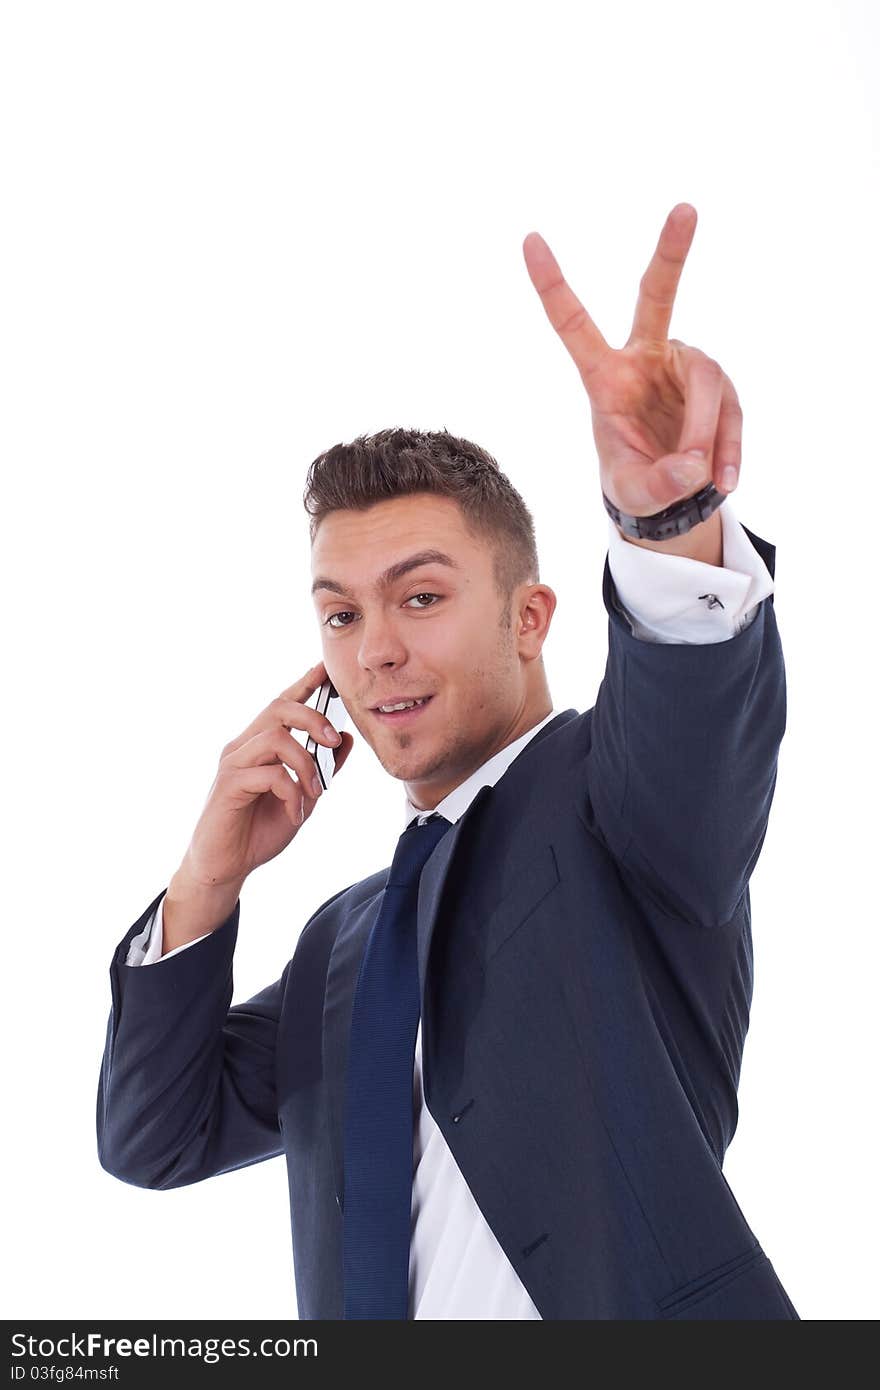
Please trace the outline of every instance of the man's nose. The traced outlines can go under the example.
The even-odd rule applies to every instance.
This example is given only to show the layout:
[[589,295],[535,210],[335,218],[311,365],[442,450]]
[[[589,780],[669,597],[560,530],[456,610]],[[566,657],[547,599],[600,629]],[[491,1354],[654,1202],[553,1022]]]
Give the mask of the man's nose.
[[406,649],[398,628],[392,616],[381,611],[370,614],[364,614],[361,619],[361,629],[358,658],[363,669],[378,669],[392,665],[402,665],[406,659]]

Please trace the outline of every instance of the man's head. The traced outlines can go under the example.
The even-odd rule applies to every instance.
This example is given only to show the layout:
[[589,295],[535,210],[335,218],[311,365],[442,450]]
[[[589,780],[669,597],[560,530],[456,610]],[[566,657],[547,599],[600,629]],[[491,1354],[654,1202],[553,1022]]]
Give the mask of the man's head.
[[[521,497],[486,450],[447,433],[392,429],[334,446],[310,465],[303,501],[311,520],[313,599],[321,628],[324,664],[354,724],[390,775],[405,782],[408,796],[421,809],[432,809],[486,760],[537,723],[552,708],[541,652],[557,600],[552,590],[540,583],[533,520]],[[379,715],[375,706],[425,694],[431,698],[421,710],[403,717]],[[429,551],[436,557],[405,568],[403,562]]]

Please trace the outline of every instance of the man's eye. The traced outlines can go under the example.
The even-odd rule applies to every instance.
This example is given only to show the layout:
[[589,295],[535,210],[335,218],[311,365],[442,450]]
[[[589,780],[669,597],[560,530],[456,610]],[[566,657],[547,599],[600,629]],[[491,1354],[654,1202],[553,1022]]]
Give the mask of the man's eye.
[[[347,611],[342,611],[342,612],[329,615],[324,621],[324,625],[334,626],[333,621],[334,618],[347,616]],[[347,624],[343,624],[343,626],[347,626]]]
[[[339,631],[337,626],[333,621],[334,619],[351,615],[351,610],[341,610],[341,611],[331,614],[324,620],[324,624]],[[410,603],[417,599],[427,598],[439,600],[442,596],[427,592],[424,592],[411,596],[405,603]],[[351,624],[344,623],[340,626],[344,628]],[[432,602],[428,607],[435,606]]]

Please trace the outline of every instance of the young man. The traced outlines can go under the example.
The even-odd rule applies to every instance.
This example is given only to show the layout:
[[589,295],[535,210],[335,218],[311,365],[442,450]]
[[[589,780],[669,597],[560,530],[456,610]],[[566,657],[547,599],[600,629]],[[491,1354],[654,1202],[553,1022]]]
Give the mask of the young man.
[[[785,721],[785,671],[772,603],[775,548],[737,524],[724,500],[740,467],[741,414],[732,385],[715,362],[667,336],[674,294],[696,224],[687,203],[671,212],[642,284],[632,334],[624,350],[609,349],[536,233],[523,245],[529,274],[589,393],[610,535],[602,592],[609,618],[609,660],[594,708],[554,710],[541,656],[557,599],[539,577],[532,516],[487,452],[449,434],[391,430],[331,449],[311,465],[304,501],[311,519],[313,596],[324,656],[224,748],[217,776],[178,872],[118,944],[110,970],[113,999],[98,1093],[98,1156],[109,1173],[142,1187],[172,1188],[285,1153],[300,1318],[797,1319],[797,1314],[721,1172],[737,1120],[736,1093],[752,988],[749,880],[766,833]],[[229,1008],[242,883],[292,841],[317,807],[314,766],[294,728],[336,749],[337,775],[354,745],[350,732],[336,738],[307,699],[329,677],[359,734],[405,791],[405,818],[390,867],[337,891],[310,917],[280,978],[248,1002]]]

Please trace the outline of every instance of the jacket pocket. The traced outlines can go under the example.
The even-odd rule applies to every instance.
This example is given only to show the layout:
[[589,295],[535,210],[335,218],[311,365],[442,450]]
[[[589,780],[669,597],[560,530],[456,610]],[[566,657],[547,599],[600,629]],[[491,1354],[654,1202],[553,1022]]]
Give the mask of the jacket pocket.
[[[656,1301],[660,1318],[690,1317],[690,1310],[725,1291],[725,1298],[732,1299],[735,1291],[730,1287],[741,1280],[745,1281],[751,1273],[766,1266],[772,1271],[770,1262],[759,1243],[751,1249],[719,1265],[715,1266]],[[724,1313],[700,1311],[693,1316],[710,1318],[725,1317]],[[731,1316],[740,1316],[734,1312]]]

